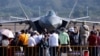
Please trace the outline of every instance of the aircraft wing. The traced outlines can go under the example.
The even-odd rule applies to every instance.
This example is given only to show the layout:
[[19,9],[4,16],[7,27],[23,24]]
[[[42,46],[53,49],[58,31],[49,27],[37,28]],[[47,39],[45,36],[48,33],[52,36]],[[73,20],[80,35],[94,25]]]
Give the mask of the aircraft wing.
[[98,19],[92,19],[94,18],[90,19],[89,18],[91,17],[87,16],[86,17],[82,17],[73,19],[67,18],[69,19],[63,18],[62,17],[63,20],[69,22],[67,21],[72,22],[76,22],[80,23],[84,22],[89,23],[93,23],[100,24],[100,20]]
[[0,24],[11,23],[21,23],[29,21],[25,19],[21,20],[0,20]]
[[33,22],[37,21],[43,17],[38,17],[36,18],[31,18],[29,19]]
[[22,20],[26,18],[24,17],[19,17],[11,16],[8,18],[18,20]]
[[84,17],[83,17],[71,19],[72,20],[77,20],[86,19],[90,17],[88,16]]
[[40,19],[42,17],[33,18],[27,19],[24,17],[17,17],[11,16],[9,17],[4,17],[0,18],[0,24],[11,23],[25,23],[29,21],[35,22],[36,21]]
[[76,20],[71,22],[76,22],[80,23],[84,22],[88,23],[99,24],[100,24],[100,21],[90,21],[80,20]]
[[75,18],[74,19],[70,18],[62,18],[62,20],[67,21],[74,21],[82,19],[86,19],[90,17],[88,16],[85,17]]
[[100,24],[100,19],[93,18],[91,19],[87,19],[77,20],[73,20],[73,22],[77,22],[81,23],[84,22],[89,23],[93,23]]
[[[41,17],[31,18],[25,20],[31,20],[33,22],[34,22],[42,18],[44,16],[39,16]],[[13,18],[19,20],[24,20],[26,19],[23,17],[18,17],[10,16],[10,18]]]
[[0,24],[11,23],[17,23],[29,21],[29,20],[26,19],[21,17],[15,17],[9,16],[11,17],[0,17]]

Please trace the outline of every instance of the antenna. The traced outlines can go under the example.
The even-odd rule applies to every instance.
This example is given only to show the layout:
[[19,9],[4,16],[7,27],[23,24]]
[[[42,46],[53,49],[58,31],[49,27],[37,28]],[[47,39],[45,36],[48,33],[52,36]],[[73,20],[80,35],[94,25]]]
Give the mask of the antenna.
[[74,5],[69,15],[69,19],[70,18],[77,4],[78,0],[76,0]]
[[29,20],[29,18],[26,13],[22,6],[22,5],[19,0],[17,0],[19,5],[23,12],[27,20],[28,18]]
[[41,8],[40,6],[38,7],[39,11],[39,16],[41,16],[41,10],[40,12]]
[[[74,5],[69,15],[69,19],[70,18],[77,4],[78,0],[76,0]],[[70,23],[70,22],[69,20],[66,26],[67,28],[68,26]]]
[[88,5],[87,7],[87,16],[89,16]]
[[[89,16],[89,7],[87,5],[87,14],[85,15]],[[91,17],[88,18],[91,19]]]

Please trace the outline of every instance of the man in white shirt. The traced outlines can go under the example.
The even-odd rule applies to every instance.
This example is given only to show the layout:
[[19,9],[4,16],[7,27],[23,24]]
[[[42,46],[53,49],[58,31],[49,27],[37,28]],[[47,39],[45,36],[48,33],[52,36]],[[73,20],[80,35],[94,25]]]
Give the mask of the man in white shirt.
[[33,37],[35,40],[37,47],[38,45],[43,37],[44,37],[43,34],[40,34],[36,31],[34,31],[34,36]]
[[35,47],[34,47],[36,44],[36,42],[33,36],[36,34],[32,32],[31,35],[28,40],[28,48],[29,52],[28,50],[28,56],[32,56],[31,55],[35,56]]
[[34,31],[35,35],[32,37],[34,38],[36,43],[36,48],[38,49],[36,49],[39,54],[39,56],[43,56],[43,53],[41,52],[43,52],[40,46],[42,44],[40,42],[43,37],[44,37],[43,34],[40,34],[36,31]]
[[55,54],[57,54],[59,43],[59,37],[57,32],[56,31],[52,31],[50,36],[49,39],[50,52],[50,56],[58,56]]
[[54,47],[59,45],[58,41],[58,37],[59,38],[57,33],[55,33],[51,34],[51,36],[49,38],[49,46]]
[[31,33],[31,35],[29,39],[28,40],[28,46],[31,47],[35,46],[36,44],[35,39],[33,37],[34,33]]

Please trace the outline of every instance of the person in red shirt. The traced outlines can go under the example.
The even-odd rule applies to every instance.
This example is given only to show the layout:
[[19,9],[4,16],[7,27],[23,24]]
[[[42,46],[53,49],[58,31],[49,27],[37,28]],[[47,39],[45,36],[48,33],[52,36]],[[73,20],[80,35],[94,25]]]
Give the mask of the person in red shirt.
[[97,36],[95,31],[91,31],[90,34],[89,38],[88,39],[89,46],[96,46],[97,44]]
[[89,39],[88,37],[89,49],[90,56],[97,56],[97,41],[98,43],[97,38],[98,38],[97,33],[96,31],[91,31],[90,34]]

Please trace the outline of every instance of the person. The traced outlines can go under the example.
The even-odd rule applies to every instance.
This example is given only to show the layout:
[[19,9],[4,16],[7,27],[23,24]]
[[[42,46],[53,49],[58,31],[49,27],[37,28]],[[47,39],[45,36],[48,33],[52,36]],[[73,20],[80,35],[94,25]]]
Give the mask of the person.
[[23,46],[27,46],[28,44],[28,36],[25,32],[25,30],[21,30],[21,34],[19,34],[19,39],[18,37],[19,44]]
[[35,39],[36,45],[37,46],[39,46],[40,41],[42,37],[39,33],[39,32],[35,30],[34,32],[33,30],[34,34],[33,38]]
[[36,43],[36,47],[34,48],[38,48],[37,49],[36,53],[37,52],[39,56],[43,55],[42,51],[41,53],[42,49],[41,51],[41,45],[40,47],[41,43],[42,42],[40,42],[43,37],[44,36],[37,31],[35,30],[32,32],[34,32],[34,36],[33,37]]
[[60,56],[61,56],[61,52],[66,53],[69,48],[69,46],[67,49],[66,45],[67,47],[70,43],[70,39],[68,33],[65,32],[65,28],[61,28],[61,31],[59,35],[60,45],[61,46],[60,51]]
[[2,44],[1,42],[2,46],[1,44],[2,47],[0,47],[0,52],[1,56],[14,56],[13,50],[15,50],[11,47],[8,46],[11,46],[12,41],[14,37],[14,36],[11,30],[7,29],[5,29],[1,31],[2,39]]
[[15,38],[13,40],[11,45],[13,46],[17,46],[18,43],[17,43],[19,35],[18,31],[17,33],[16,31],[14,35]]
[[90,31],[89,30],[89,26],[85,24],[87,23],[85,22],[83,22],[82,25],[79,30],[79,36],[80,40],[79,40],[81,45],[87,45],[87,40],[89,36]]
[[40,56],[49,56],[49,49],[48,51],[49,47],[49,43],[48,38],[49,37],[48,33],[45,33],[44,35],[44,39],[43,37],[40,42],[41,42],[41,46],[40,44],[41,48],[40,46],[41,50],[42,55]]
[[98,45],[97,43],[98,47],[98,55],[100,56],[100,30],[98,33],[98,39],[97,37]]
[[75,45],[75,40],[74,35],[75,37],[75,31],[74,27],[70,27],[68,30],[68,34],[70,39],[70,45]]
[[78,27],[74,26],[74,31],[75,29],[74,35],[75,45],[79,45],[79,31]]
[[49,45],[50,49],[49,47],[50,55],[51,56],[57,56],[57,54],[59,43],[59,37],[58,33],[54,30],[50,32],[49,41]]
[[32,31],[28,40],[28,56],[35,56],[36,55],[35,52],[35,47],[36,43],[34,37],[32,37],[36,34],[33,32]]
[[28,45],[29,47],[33,46],[37,45],[36,44],[35,40],[33,36],[36,34],[32,32],[31,33],[31,34],[28,40]]
[[19,45],[22,46],[23,50],[21,50],[25,52],[25,56],[28,56],[27,52],[28,54],[28,47],[27,49],[28,44],[28,40],[29,36],[25,33],[25,30],[21,30],[21,34],[19,34],[18,41]]
[[88,55],[93,56],[97,56],[98,52],[97,54],[97,40],[98,36],[97,38],[97,32],[95,31],[91,31],[90,34],[89,39],[88,37],[89,49],[90,54]]

